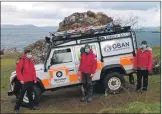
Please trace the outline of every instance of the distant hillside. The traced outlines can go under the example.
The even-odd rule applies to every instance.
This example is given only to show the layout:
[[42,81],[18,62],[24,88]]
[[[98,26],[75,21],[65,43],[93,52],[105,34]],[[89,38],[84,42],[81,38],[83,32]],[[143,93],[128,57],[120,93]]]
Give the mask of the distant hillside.
[[143,27],[135,30],[138,31],[160,31],[160,26],[156,26],[158,27]]
[[57,30],[58,27],[56,26],[47,26],[39,27],[32,25],[11,25],[7,24],[3,24],[2,23],[1,28],[39,28],[52,29]]
[[13,25],[7,24],[3,24],[2,23],[1,28],[33,28],[37,26],[31,25]]

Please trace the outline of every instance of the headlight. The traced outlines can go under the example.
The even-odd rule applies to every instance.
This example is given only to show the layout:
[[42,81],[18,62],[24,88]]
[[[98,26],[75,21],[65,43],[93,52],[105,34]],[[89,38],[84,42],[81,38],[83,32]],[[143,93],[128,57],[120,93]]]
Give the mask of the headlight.
[[16,76],[16,74],[11,74],[10,79],[10,84]]
[[11,77],[13,75],[16,75],[16,71],[15,71],[11,73]]

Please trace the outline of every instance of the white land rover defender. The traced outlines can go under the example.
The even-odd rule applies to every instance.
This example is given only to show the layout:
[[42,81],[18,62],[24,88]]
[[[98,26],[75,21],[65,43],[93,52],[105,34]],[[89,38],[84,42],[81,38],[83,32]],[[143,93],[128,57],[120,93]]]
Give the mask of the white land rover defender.
[[[35,65],[37,80],[36,86],[34,89],[33,96],[35,100],[39,101],[42,93],[48,90],[56,90],[61,88],[79,85],[82,83],[78,78],[78,68],[80,61],[79,62],[80,54],[80,48],[84,46],[84,45],[88,43],[97,57],[97,69],[95,74],[93,78],[93,82],[97,82],[103,85],[103,88],[109,92],[109,93],[114,92],[119,92],[124,84],[124,76],[127,76],[133,72],[133,57],[135,56],[137,48],[137,44],[136,39],[135,32],[131,30],[130,26],[113,28],[108,28],[107,25],[105,29],[95,29],[91,29],[87,32],[78,31],[78,34],[75,30],[74,34],[70,33],[68,35],[68,31],[66,31],[66,35],[64,34],[65,32],[54,34],[50,37],[46,37],[46,42],[50,43],[50,47],[44,64]],[[8,92],[8,95],[14,95],[12,94],[19,95],[13,92],[17,89],[15,85],[17,81],[16,73],[15,71],[11,73],[10,82],[11,86]],[[28,99],[25,94],[23,101],[24,104],[28,104]]]

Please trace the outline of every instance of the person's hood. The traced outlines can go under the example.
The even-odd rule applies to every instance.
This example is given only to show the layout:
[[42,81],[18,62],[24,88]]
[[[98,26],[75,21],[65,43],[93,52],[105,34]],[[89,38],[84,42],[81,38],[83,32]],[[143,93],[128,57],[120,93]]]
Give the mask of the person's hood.
[[24,55],[20,58],[24,59],[27,59],[26,55]]
[[[27,55],[24,55],[20,58],[23,59],[27,59],[27,60],[29,59],[25,56]],[[31,57],[31,59],[32,59],[32,58]]]
[[92,48],[91,50],[90,48],[90,54],[94,53],[93,52]]
[[[146,50],[152,51],[152,48],[148,46],[147,46]],[[142,46],[139,48],[142,49]]]
[[[92,54],[93,54],[93,50],[91,48],[90,51],[88,54]],[[84,52],[86,54],[88,53]]]
[[[35,67],[36,72],[38,70],[43,70],[44,68],[44,64],[40,63],[41,64],[36,64],[34,65]],[[23,59],[29,60],[28,59],[25,55],[24,55],[20,58]],[[31,59],[33,60],[32,57]]]
[[[37,64],[35,65],[34,66],[36,71],[44,70],[44,64]],[[16,71],[14,71],[10,74],[12,75],[16,75]]]

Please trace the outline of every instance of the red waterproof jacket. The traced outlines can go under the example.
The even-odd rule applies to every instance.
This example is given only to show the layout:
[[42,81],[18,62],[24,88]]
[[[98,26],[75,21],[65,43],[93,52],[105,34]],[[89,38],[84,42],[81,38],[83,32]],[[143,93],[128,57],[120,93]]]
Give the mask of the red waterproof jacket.
[[150,71],[152,71],[152,65],[153,61],[152,52],[151,50],[147,50],[143,52],[142,51],[141,47],[137,52],[136,57],[134,59],[134,69],[137,69],[141,67],[144,68],[146,68]]
[[83,53],[81,54],[81,58],[79,67],[79,71],[90,74],[94,74],[96,72],[97,64],[97,60],[96,56],[91,49],[90,50],[89,54]]
[[18,80],[21,81],[27,82],[30,81],[36,81],[36,73],[34,65],[34,61],[32,59],[28,59],[26,56],[22,56],[18,63],[16,67],[16,72]]

